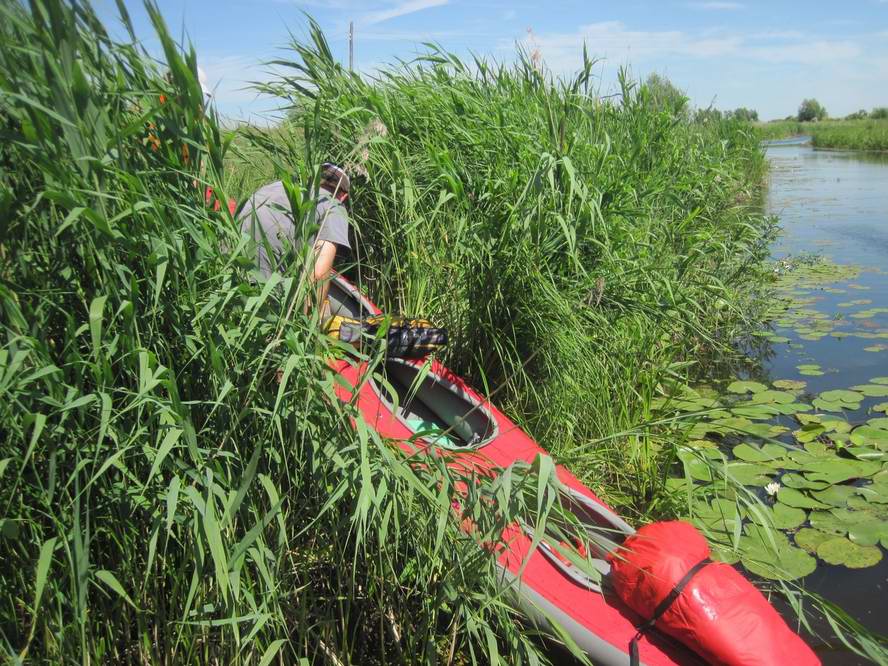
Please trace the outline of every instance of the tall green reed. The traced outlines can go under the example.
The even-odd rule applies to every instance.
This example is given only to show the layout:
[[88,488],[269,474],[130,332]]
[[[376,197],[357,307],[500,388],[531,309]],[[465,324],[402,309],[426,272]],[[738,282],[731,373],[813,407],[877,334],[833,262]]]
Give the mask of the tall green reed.
[[[444,458],[416,453],[410,459],[360,422],[353,406],[340,402],[328,360],[340,353],[301,307],[308,293],[298,264],[265,282],[253,273],[254,253],[227,211],[214,212],[204,199],[205,185],[228,196],[225,158],[233,137],[222,131],[197,82],[195,52],[174,44],[153,1],[145,4],[164,54],[164,72],[140,48],[122,2],[117,5],[131,41],[113,42],[88,4],[58,0],[0,3],[0,123],[5,137],[0,148],[0,302],[2,306],[0,349],[0,560],[0,651],[10,663],[291,663],[301,660],[335,663],[496,662],[502,652],[514,664],[544,659],[531,634],[520,630],[500,588],[493,559],[477,541],[494,540],[523,507],[522,488],[537,489],[541,469],[546,498],[526,514],[542,525],[558,500],[551,465],[515,471],[502,479],[476,483],[449,469]],[[307,159],[289,170],[303,184],[318,176]],[[313,208],[295,189],[295,206],[308,219]],[[474,517],[475,535],[459,529],[461,512]]]
[[[284,101],[289,121],[272,132],[247,132],[251,144],[279,169],[329,158],[345,164],[356,178],[351,198],[358,239],[351,276],[388,310],[431,316],[448,326],[454,343],[446,353],[446,363],[487,391],[588,484],[629,514],[643,520],[680,514],[684,498],[666,485],[686,430],[651,414],[652,398],[705,373],[708,361],[740,358],[734,342],[755,325],[763,281],[761,271],[775,232],[774,221],[761,215],[757,197],[765,166],[757,134],[747,122],[694,123],[678,98],[667,104],[645,85],[636,86],[623,71],[619,100],[601,100],[592,95],[592,61],[587,57],[575,79],[553,78],[522,52],[514,65],[462,60],[432,44],[423,55],[366,77],[345,70],[334,60],[321,31],[312,24],[309,41],[292,43],[293,57],[274,62],[289,74],[260,88]],[[812,608],[824,616],[839,639],[861,654],[881,654],[880,640],[822,600],[782,584],[776,591],[787,598],[805,628]],[[737,486],[738,502],[758,504]]]
[[[359,236],[352,274],[389,310],[433,316],[448,326],[453,342],[445,360],[480,386],[499,387],[498,399],[548,448],[559,454],[645,421],[651,396],[664,379],[700,370],[699,358],[730,351],[733,337],[746,324],[751,280],[765,254],[772,223],[752,210],[755,188],[765,165],[753,131],[741,123],[690,124],[680,109],[664,108],[645,86],[636,87],[623,72],[620,100],[602,100],[594,96],[593,61],[588,58],[574,79],[554,79],[521,52],[515,65],[463,60],[433,45],[414,61],[384,69],[372,78],[347,71],[335,62],[320,30],[313,26],[310,41],[293,43],[293,59],[274,62],[289,74],[262,89],[279,97],[289,112],[290,141],[258,131],[255,135],[268,158],[282,165],[303,162],[308,154],[345,162],[358,177],[351,200]],[[601,446],[584,478],[597,487],[610,486],[626,473],[624,505],[643,513],[658,484],[656,452]]]

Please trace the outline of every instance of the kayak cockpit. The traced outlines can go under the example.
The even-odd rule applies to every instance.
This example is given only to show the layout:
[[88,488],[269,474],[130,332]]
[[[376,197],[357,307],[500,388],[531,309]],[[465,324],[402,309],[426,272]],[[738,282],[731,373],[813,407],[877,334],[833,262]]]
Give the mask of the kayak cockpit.
[[498,430],[495,418],[483,404],[468,394],[461,388],[433,371],[429,364],[417,365],[401,359],[386,359],[375,371],[371,382],[381,401],[403,425],[427,442],[443,448],[458,449],[474,449],[482,446],[497,436]]

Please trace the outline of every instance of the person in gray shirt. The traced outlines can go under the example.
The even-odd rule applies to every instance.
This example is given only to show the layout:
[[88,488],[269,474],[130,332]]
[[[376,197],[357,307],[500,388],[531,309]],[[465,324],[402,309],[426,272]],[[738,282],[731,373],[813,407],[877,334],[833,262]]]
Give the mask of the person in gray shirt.
[[[254,239],[257,246],[257,261],[260,272],[267,278],[275,270],[283,271],[287,268],[283,264],[291,257],[304,238],[301,227],[301,220],[295,220],[285,188],[280,180],[260,188],[246,203],[237,219],[241,222],[241,231]],[[349,196],[350,179],[342,168],[332,163],[324,163],[321,168],[321,180],[317,199],[316,220],[320,230],[306,241],[313,246],[314,265],[308,274],[309,279],[318,286],[316,303],[326,303],[329,277],[335,261],[338,247],[349,249],[349,218],[344,205]]]

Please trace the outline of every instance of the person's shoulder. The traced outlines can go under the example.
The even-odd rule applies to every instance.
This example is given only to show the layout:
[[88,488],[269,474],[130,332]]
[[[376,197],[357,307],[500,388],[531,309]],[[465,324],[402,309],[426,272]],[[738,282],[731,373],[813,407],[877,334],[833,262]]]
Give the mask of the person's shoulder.
[[273,197],[273,196],[281,193],[286,194],[286,192],[282,181],[279,180],[265,185],[255,192],[254,197]]

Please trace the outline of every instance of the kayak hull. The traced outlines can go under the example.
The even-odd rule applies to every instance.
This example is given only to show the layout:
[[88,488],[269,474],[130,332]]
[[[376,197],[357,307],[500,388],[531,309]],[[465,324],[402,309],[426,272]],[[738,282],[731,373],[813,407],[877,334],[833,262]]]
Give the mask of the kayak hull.
[[[539,545],[531,551],[532,537],[515,525],[504,533],[505,547],[497,558],[503,584],[508,586],[524,610],[541,625],[548,625],[555,621],[588,656],[594,663],[609,666],[624,666],[629,663],[629,644],[642,620],[613,594],[588,584]],[[474,407],[472,411],[483,414],[481,421],[490,422],[484,435],[453,458],[462,470],[470,469],[483,474],[492,474],[517,462],[531,463],[540,455],[549,454],[494,406],[438,361],[434,361],[423,373],[423,382],[431,382],[436,390],[447,391]],[[336,360],[331,366],[353,390],[340,386],[336,389],[341,400],[353,402],[368,425],[385,438],[401,442],[406,451],[416,450],[417,437],[408,420],[396,413],[391,402],[369,378],[367,365],[350,360]],[[557,477],[569,494],[586,515],[612,529],[628,534],[635,531],[566,468],[556,464]],[[651,666],[702,664],[700,658],[675,641],[652,631],[645,634],[639,642],[640,662]],[[335,315],[338,308],[347,315],[380,314],[378,308],[342,277],[337,276],[331,283],[331,304]],[[425,362],[398,360],[397,372],[412,371],[418,374]]]

